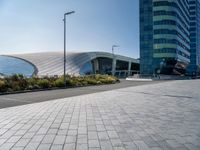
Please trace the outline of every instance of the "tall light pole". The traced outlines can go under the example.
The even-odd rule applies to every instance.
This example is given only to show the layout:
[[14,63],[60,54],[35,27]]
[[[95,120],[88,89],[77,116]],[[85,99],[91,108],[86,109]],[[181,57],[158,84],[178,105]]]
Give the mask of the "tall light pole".
[[75,11],[71,11],[64,14],[64,20],[63,18],[64,24],[64,83],[65,89],[67,85],[66,84],[66,16],[71,14],[75,13]]
[[113,45],[112,48],[113,61],[112,62],[112,74],[114,77],[115,73],[115,60],[114,57],[115,59],[114,48],[119,47],[121,46],[118,45]]

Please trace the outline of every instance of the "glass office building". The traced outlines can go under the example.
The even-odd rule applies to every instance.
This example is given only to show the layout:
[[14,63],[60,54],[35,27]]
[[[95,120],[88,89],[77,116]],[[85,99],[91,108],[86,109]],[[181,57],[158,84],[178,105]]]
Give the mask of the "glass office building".
[[[199,51],[197,55],[197,40],[198,42],[197,30],[194,31],[195,35],[191,30],[194,30],[191,25],[198,26],[197,12],[192,12],[191,4],[196,3],[193,5],[197,6],[196,4],[198,0],[140,0],[140,74],[148,74],[150,75],[155,73],[172,74],[185,74],[188,65],[196,63],[198,59]],[[194,41],[195,47],[194,53],[192,53],[192,45],[191,41]],[[195,24],[191,22],[192,18],[196,23]],[[194,18],[190,15],[192,14],[196,16]],[[192,58],[196,57],[195,58],[194,63]],[[190,37],[194,36],[195,39]]]
[[189,1],[190,19],[190,51],[191,55],[190,59],[190,63],[187,69],[187,73],[190,75],[197,75],[195,74],[200,73],[200,4],[199,0],[191,0]]

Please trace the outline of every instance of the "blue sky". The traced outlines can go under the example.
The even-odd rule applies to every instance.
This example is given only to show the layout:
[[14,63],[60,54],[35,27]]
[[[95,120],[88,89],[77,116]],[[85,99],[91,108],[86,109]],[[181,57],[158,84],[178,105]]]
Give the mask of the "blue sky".
[[0,54],[15,53],[24,53],[48,51],[59,51],[63,50],[63,14],[68,11],[75,9],[76,13],[67,17],[67,49],[71,51],[104,51],[111,52],[111,48],[114,43],[121,46],[115,50],[116,53],[137,58],[139,55],[139,8],[139,0],[0,0]]

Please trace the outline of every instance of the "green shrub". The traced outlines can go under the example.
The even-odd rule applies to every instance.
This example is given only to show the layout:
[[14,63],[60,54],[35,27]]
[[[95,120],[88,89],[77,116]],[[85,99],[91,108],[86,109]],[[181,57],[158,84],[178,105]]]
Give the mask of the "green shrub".
[[6,92],[13,92],[14,90],[12,88],[8,88]]
[[[24,77],[23,75],[17,74],[12,76],[3,78],[4,79],[0,79],[0,92],[7,92],[20,91],[27,90],[42,89],[56,87],[64,87],[64,78],[63,76],[59,77],[58,76],[50,77],[46,76],[42,78],[40,78],[36,76],[29,78]],[[94,75],[78,76],[74,76],[66,75],[66,85],[69,87],[73,87],[91,85],[104,84],[108,84],[115,83],[119,81],[116,77],[107,75],[101,75],[97,74],[99,75]]]
[[37,81],[37,85],[42,88],[49,88],[50,86],[50,82],[46,79],[40,79]]
[[82,85],[84,86],[88,85],[88,81],[83,81],[85,80],[81,81]]
[[41,87],[39,85],[35,84],[34,86],[33,84],[33,89],[41,89]]
[[55,88],[56,87],[64,87],[64,79],[62,78],[58,78],[58,79],[54,81]]
[[21,89],[19,85],[18,84],[14,84],[12,88],[14,92],[15,91],[20,91]]
[[0,92],[5,92],[7,90],[6,87],[5,81],[0,80]]
[[97,80],[90,78],[86,78],[87,83],[91,85],[96,85],[97,84]]
[[69,86],[75,87],[76,86],[81,86],[81,83],[73,78],[71,79],[66,79],[66,85]]
[[7,81],[8,88],[9,87],[13,88],[14,91],[23,90],[25,90],[26,89],[28,85],[27,78],[20,74],[16,74],[6,79]]

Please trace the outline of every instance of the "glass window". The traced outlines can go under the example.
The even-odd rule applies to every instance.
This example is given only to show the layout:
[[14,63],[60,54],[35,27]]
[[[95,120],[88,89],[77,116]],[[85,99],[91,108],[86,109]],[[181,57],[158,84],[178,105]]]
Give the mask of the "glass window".
[[27,62],[21,59],[16,58],[7,56],[0,56],[0,73],[4,75],[21,74],[25,75],[26,76],[32,76],[35,71],[35,70],[34,66]]
[[93,73],[93,69],[92,64],[90,61],[84,64],[83,65],[81,68],[79,73],[81,74],[79,75],[84,75],[88,74],[86,75],[91,74]]

